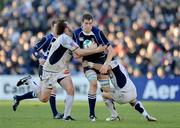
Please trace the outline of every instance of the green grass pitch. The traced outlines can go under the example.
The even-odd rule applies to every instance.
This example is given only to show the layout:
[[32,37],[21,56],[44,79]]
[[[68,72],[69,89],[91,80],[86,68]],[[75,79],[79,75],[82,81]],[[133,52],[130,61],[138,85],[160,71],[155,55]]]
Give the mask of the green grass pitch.
[[[111,122],[105,122],[105,118],[109,116],[109,112],[107,111],[103,102],[97,102],[96,107],[96,114],[98,118],[96,122],[92,122],[88,121],[88,102],[79,102],[75,101],[73,106],[72,115],[77,121],[72,122],[52,119],[52,116],[50,110],[49,103],[41,103],[37,101],[23,101],[16,112],[12,112],[12,101],[0,101],[0,128],[180,128],[180,103],[176,102],[142,102],[149,113],[157,118],[159,122],[148,122],[138,113],[127,104],[123,105],[116,104],[117,109],[122,119],[121,121]],[[58,110],[62,112],[63,108],[63,101],[57,101]]]

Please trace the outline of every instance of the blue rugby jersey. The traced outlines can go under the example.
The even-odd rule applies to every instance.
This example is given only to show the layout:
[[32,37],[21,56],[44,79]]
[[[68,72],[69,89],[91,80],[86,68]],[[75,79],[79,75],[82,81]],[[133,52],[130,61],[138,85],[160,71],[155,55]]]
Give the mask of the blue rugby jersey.
[[[97,43],[98,46],[102,44],[104,45],[108,45],[109,46],[110,44],[106,37],[105,36],[102,31],[101,31],[96,27],[92,27],[91,33],[89,34],[85,34],[82,29],[83,28],[79,28],[74,31],[73,36],[74,41],[78,44],[80,48],[83,48],[83,42],[87,40],[90,40],[96,43]],[[107,55],[105,52],[100,52],[102,53],[98,53],[90,55],[83,57],[83,60],[86,60],[91,62],[103,64],[105,62]]]
[[[40,58],[47,59],[47,57],[49,53],[49,51],[51,47],[51,42],[54,42],[56,39],[54,35],[50,33],[50,34],[45,35],[33,48],[33,54],[38,60]],[[42,49],[42,53],[41,51]]]

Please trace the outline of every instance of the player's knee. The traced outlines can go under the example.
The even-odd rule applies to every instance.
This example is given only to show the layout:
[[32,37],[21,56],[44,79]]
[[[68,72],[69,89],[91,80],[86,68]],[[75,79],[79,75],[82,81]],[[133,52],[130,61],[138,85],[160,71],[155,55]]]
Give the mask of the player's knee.
[[40,101],[45,103],[48,102],[48,98],[40,98]]
[[104,92],[101,93],[103,94],[101,94],[103,99],[106,99],[106,95],[105,97]]
[[109,92],[110,91],[110,87],[108,86],[104,87],[101,87],[101,92]]
[[102,92],[101,94],[103,99],[104,100],[109,99],[106,92]]
[[90,83],[92,87],[93,88],[97,88],[97,80],[92,80]]
[[68,95],[74,95],[74,88],[72,86],[71,88],[67,88],[66,91]]
[[137,102],[137,99],[133,99],[133,100],[129,102],[131,106],[135,106]]
[[102,79],[100,80],[99,81],[100,85],[102,90],[107,92],[108,91],[109,91],[110,86],[109,79]]
[[51,92],[51,94],[56,94],[56,88],[53,88]]

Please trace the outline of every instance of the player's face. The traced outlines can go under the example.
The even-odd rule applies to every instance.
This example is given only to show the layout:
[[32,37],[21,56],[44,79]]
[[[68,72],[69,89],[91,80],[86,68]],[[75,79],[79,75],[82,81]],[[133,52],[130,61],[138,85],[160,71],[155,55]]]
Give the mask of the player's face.
[[82,24],[83,28],[83,31],[87,33],[91,32],[91,31],[93,24],[93,20],[91,19],[92,20],[87,20],[85,19]]
[[71,25],[67,22],[66,23],[67,27],[66,25],[66,33],[71,36],[72,36],[73,32],[73,29]]
[[56,25],[58,24],[53,24],[51,27],[52,33],[56,35],[57,31],[56,33]]

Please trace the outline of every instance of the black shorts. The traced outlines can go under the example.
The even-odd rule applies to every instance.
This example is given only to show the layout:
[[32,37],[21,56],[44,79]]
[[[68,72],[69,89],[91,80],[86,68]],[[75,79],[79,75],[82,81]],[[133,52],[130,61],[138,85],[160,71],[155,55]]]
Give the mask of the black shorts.
[[100,70],[97,70],[88,66],[83,68],[84,72],[84,73],[88,70],[93,70],[97,73],[95,74],[101,75],[99,74],[104,75],[108,75],[108,73],[104,74],[102,74],[98,71]]

